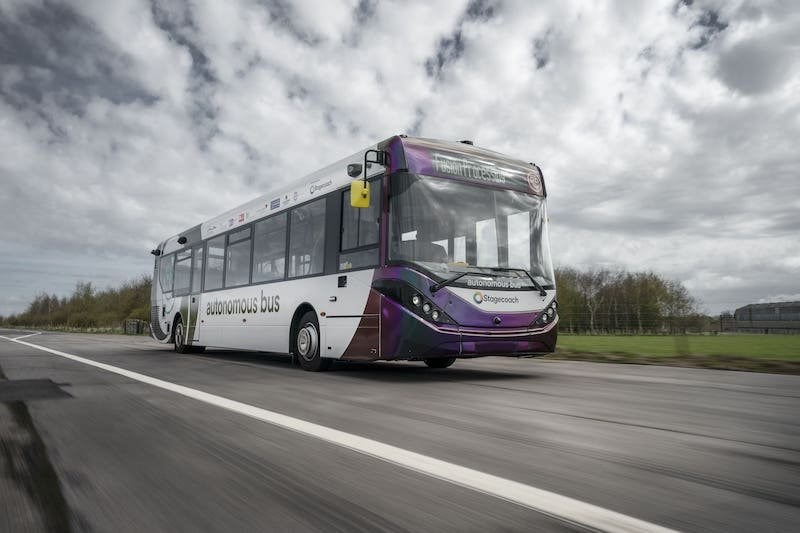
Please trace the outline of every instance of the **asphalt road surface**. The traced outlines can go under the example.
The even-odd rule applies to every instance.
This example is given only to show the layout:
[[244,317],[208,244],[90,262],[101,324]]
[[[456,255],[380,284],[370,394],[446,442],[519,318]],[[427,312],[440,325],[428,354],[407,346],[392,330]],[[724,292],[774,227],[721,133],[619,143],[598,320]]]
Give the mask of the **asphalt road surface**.
[[328,373],[308,373],[291,366],[286,358],[267,354],[223,351],[181,355],[145,337],[61,334],[0,330],[0,459],[0,531],[479,531],[648,530],[660,527],[689,531],[797,531],[800,523],[800,376],[596,363],[497,358],[460,361],[447,370],[432,370],[418,363],[338,364]]

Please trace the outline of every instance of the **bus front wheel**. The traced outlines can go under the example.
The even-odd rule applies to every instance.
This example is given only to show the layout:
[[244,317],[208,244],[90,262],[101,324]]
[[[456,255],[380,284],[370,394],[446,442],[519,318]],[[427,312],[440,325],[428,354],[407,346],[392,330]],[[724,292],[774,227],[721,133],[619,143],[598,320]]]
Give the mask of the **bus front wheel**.
[[183,325],[182,320],[179,316],[176,320],[173,330],[173,336],[174,350],[178,353],[184,354],[189,352],[191,350],[190,346],[186,345],[185,330]]
[[450,366],[455,362],[456,358],[426,358],[422,361],[430,368],[446,368]]
[[294,352],[300,365],[304,370],[316,372],[327,370],[331,364],[331,359],[321,357],[320,352],[320,345],[319,326],[316,314],[312,311],[307,311],[301,318],[297,326],[293,336],[294,340]]

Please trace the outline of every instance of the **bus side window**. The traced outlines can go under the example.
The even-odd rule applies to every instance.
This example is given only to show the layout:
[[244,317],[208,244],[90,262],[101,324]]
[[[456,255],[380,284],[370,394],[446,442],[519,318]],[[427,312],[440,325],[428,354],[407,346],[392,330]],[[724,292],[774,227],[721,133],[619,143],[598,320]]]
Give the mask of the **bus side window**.
[[251,250],[250,227],[230,233],[228,237],[228,244],[226,252],[225,287],[233,287],[245,285],[249,283],[251,258],[250,257]]
[[256,223],[254,227],[254,245],[252,283],[281,279],[284,279],[286,256],[286,228],[287,214],[284,212]]
[[342,199],[342,219],[341,242],[339,258],[339,270],[346,270],[377,265],[379,259],[377,246],[379,238],[380,201],[373,201],[368,208],[355,208],[350,205],[349,198],[349,191],[344,191]]
[[204,291],[212,290],[222,288],[224,262],[225,256],[225,235],[221,235],[208,241],[207,247],[204,282]]
[[291,213],[289,277],[295,277],[318,274],[322,273],[324,268],[324,255],[326,198],[321,199],[293,209]]
[[162,291],[166,293],[172,292],[173,288],[174,270],[175,254],[170,254],[160,259],[159,272],[159,279]]
[[174,278],[173,281],[174,287],[173,289],[176,296],[188,294],[190,289],[191,273],[191,250],[184,250],[176,253],[176,257]]
[[201,292],[203,264],[203,257],[204,247],[198,247],[193,250],[192,269],[192,275],[191,292],[195,294]]

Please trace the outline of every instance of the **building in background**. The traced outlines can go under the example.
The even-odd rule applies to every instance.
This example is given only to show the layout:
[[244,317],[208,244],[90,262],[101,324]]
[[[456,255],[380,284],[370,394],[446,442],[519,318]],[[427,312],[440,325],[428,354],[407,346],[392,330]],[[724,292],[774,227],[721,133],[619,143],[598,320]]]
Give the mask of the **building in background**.
[[722,332],[756,333],[781,334],[800,334],[800,301],[782,302],[752,304],[736,309],[733,315],[722,315],[720,322],[720,328]]

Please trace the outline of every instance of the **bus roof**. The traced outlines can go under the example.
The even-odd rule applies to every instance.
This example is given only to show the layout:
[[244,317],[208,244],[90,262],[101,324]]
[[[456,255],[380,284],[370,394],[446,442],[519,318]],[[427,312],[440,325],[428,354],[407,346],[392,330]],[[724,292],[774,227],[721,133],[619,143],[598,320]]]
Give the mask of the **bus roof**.
[[[267,216],[287,209],[346,186],[355,179],[347,174],[347,166],[352,163],[363,163],[366,150],[384,150],[390,155],[389,172],[404,171],[479,183],[486,185],[512,189],[544,196],[544,187],[538,167],[493,151],[476,147],[466,142],[455,142],[397,135],[365,148],[287,185],[282,186],[167,239],[159,247],[162,253],[168,253]],[[181,245],[176,241],[182,236],[187,238],[187,245]]]

